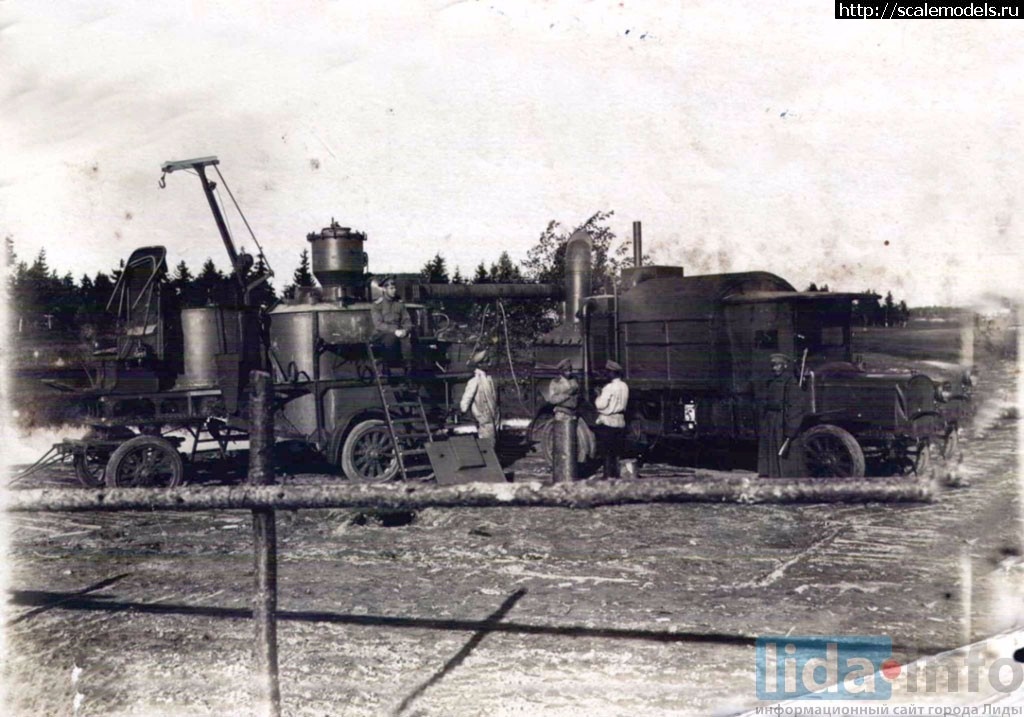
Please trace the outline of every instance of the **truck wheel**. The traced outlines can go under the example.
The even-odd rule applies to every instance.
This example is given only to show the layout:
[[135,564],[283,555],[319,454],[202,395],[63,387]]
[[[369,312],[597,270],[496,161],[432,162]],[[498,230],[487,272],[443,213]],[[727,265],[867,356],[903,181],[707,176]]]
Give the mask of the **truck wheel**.
[[176,447],[165,439],[155,436],[141,435],[133,438],[120,445],[111,455],[106,467],[105,478],[108,487],[162,487],[173,488],[180,484],[184,471],[182,459]]
[[819,424],[802,434],[806,475],[814,477],[863,477],[865,473],[865,461],[863,451],[853,436],[841,427],[830,424]]
[[90,488],[102,487],[104,483],[104,477],[107,459],[95,450],[90,448],[83,454],[74,455],[73,463],[75,474],[80,483],[85,487]]
[[932,470],[932,444],[930,439],[925,438],[918,441],[917,450],[912,459],[913,465],[912,472],[918,476],[928,475]]
[[[83,453],[74,455],[73,465],[76,476],[83,486],[89,488],[101,487],[105,485],[105,471],[111,452],[110,447],[98,447],[90,446]],[[118,427],[105,427],[99,428],[93,427],[83,437],[83,441],[96,441],[127,440],[132,438],[136,435],[126,428]]]
[[941,454],[944,460],[951,463],[958,464],[962,462],[963,456],[959,446],[959,427],[954,427],[946,436],[943,443]]
[[357,482],[379,483],[391,480],[397,475],[399,468],[393,442],[384,421],[377,419],[369,419],[358,424],[350,431],[341,448],[339,459],[340,466],[348,479]]

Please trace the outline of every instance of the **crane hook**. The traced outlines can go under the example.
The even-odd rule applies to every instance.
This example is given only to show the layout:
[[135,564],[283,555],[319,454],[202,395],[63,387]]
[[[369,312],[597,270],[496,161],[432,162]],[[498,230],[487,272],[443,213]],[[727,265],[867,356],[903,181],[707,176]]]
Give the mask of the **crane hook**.
[[166,176],[166,172],[164,172],[158,182],[159,187],[162,189],[166,187],[166,182],[165,180]]

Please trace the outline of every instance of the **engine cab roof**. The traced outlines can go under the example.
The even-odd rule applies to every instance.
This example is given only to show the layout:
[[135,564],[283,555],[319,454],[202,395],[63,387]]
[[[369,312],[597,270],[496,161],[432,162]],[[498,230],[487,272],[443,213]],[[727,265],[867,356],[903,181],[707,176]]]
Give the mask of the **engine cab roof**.
[[869,293],[851,292],[808,292],[786,291],[754,291],[746,293],[729,295],[723,298],[723,302],[728,304],[777,302],[788,301],[801,301],[805,302],[822,301],[847,301],[877,299],[878,295]]

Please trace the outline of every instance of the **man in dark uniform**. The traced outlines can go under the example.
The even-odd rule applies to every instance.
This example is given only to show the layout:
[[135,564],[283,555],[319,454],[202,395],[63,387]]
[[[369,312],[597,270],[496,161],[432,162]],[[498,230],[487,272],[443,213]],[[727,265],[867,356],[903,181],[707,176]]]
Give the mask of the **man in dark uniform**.
[[791,371],[791,359],[783,354],[775,353],[770,358],[773,377],[765,382],[761,399],[759,429],[758,472],[759,476],[778,477],[793,473],[795,469],[791,464],[797,461],[787,461],[791,445],[798,435],[803,414],[801,389]]
[[383,293],[371,306],[370,310],[374,331],[372,341],[381,347],[381,356],[386,366],[402,364],[403,355],[408,362],[412,357],[410,334],[412,329],[412,320],[403,302],[397,298],[397,289],[394,277],[386,276],[379,283]]

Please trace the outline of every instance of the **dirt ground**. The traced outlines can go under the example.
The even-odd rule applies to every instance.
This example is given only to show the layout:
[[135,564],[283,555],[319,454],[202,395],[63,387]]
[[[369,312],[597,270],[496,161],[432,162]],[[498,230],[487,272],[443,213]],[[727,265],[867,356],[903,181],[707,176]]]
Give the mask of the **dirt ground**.
[[[964,433],[962,473],[971,485],[942,492],[933,503],[905,505],[638,505],[575,511],[559,509],[436,509],[383,516],[343,510],[278,513],[281,689],[284,715],[726,715],[759,706],[754,689],[754,638],[764,634],[859,634],[891,636],[901,663],[1021,625],[1020,512],[1017,466],[1016,365],[1004,360],[985,367],[976,423]],[[10,715],[230,715],[250,712],[253,626],[250,609],[253,568],[250,516],[242,511],[210,513],[8,515],[10,586],[3,671]],[[544,468],[532,454],[511,466],[518,478],[538,475]],[[48,473],[44,483],[71,482],[70,470]],[[645,475],[677,469],[653,464]]]

